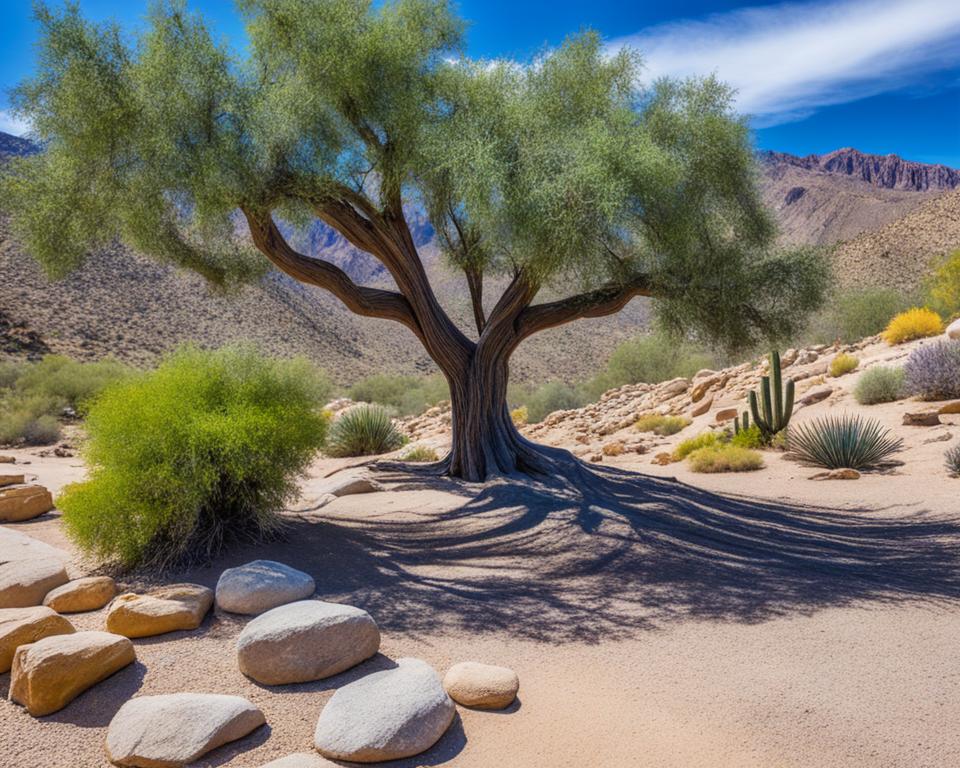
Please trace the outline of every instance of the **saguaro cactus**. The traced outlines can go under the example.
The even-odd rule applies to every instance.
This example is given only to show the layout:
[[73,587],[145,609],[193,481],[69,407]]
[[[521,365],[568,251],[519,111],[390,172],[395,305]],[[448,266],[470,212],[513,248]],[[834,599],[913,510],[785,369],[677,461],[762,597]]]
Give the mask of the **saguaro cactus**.
[[765,441],[769,441],[778,433],[787,427],[793,411],[795,384],[791,378],[783,388],[779,352],[773,351],[770,355],[770,375],[761,378],[759,403],[757,393],[753,390],[749,395],[749,403],[754,423],[758,426]]

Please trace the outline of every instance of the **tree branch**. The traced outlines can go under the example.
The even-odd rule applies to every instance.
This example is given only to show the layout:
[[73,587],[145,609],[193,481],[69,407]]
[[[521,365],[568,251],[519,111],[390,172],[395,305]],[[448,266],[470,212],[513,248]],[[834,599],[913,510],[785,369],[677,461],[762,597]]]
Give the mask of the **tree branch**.
[[353,282],[345,272],[329,262],[310,258],[298,252],[289,245],[270,215],[260,216],[244,208],[244,213],[255,245],[276,267],[298,281],[325,289],[342,301],[351,311],[364,316],[393,320],[402,323],[422,339],[422,333],[409,303],[404,296],[396,292],[360,286]]
[[483,276],[480,271],[472,267],[466,267],[464,270],[470,295],[474,318],[478,334],[482,334],[486,323],[486,319],[483,306]]
[[632,299],[638,296],[649,296],[651,289],[647,275],[640,275],[625,283],[609,284],[600,288],[556,301],[526,307],[517,318],[516,325],[519,338],[523,339],[537,332],[564,324],[578,319],[600,317],[617,313]]

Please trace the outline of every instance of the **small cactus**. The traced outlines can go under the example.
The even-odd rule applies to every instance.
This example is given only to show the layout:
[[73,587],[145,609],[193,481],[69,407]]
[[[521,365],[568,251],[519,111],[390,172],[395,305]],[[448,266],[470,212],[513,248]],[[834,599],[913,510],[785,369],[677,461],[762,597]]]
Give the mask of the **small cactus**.
[[736,435],[741,433],[741,431],[748,431],[750,428],[750,412],[745,410],[742,414],[742,416],[734,416],[734,434]]
[[773,437],[787,427],[792,415],[795,390],[795,385],[792,379],[787,381],[784,388],[782,382],[779,352],[773,351],[770,355],[770,375],[761,377],[759,398],[756,392],[750,392],[749,400],[753,421],[760,430],[766,443],[771,441]]

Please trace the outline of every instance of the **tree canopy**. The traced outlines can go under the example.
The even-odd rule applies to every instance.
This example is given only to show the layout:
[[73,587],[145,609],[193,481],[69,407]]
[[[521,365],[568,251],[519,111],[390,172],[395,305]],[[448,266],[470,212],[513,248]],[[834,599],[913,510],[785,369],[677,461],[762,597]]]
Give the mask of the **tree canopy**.
[[[216,39],[200,16],[171,0],[153,4],[145,33],[130,42],[116,26],[91,24],[72,3],[59,11],[37,7],[43,31],[36,74],[14,92],[15,108],[31,122],[46,151],[15,163],[3,179],[3,205],[12,213],[16,233],[49,272],[60,275],[115,238],[161,260],[198,271],[214,283],[227,287],[259,276],[268,260],[297,279],[330,290],[357,313],[399,321],[415,332],[450,380],[462,377],[485,353],[505,359],[530,334],[569,321],[616,312],[635,296],[651,296],[666,327],[733,347],[793,332],[823,295],[828,274],[815,252],[774,249],[775,228],[758,195],[749,128],[733,111],[731,90],[712,78],[644,83],[642,63],[631,51],[609,51],[595,33],[581,33],[530,62],[472,60],[463,53],[464,25],[445,0],[397,0],[377,7],[367,0],[238,0],[248,30],[249,48],[238,52]],[[475,329],[457,329],[436,301],[406,221],[405,206],[425,209],[451,266],[462,271],[473,302]],[[283,236],[284,226],[318,219],[385,264],[398,290],[359,285],[333,264],[297,252]],[[500,275],[509,285],[496,302],[483,300],[484,281]]]

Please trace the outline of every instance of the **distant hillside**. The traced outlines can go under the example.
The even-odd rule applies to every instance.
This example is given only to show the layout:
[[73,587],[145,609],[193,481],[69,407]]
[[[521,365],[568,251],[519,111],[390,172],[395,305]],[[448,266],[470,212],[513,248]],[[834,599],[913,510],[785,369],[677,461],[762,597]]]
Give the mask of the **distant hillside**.
[[801,157],[775,152],[760,152],[761,188],[767,206],[775,212],[781,229],[781,239],[789,244],[831,245],[878,229],[908,214],[929,200],[960,185],[960,172],[941,165],[927,165],[903,160],[895,155],[879,156],[865,154],[852,149],[843,149],[825,155]]
[[32,154],[38,151],[37,145],[26,139],[22,138],[0,131],[0,157],[21,156]]

